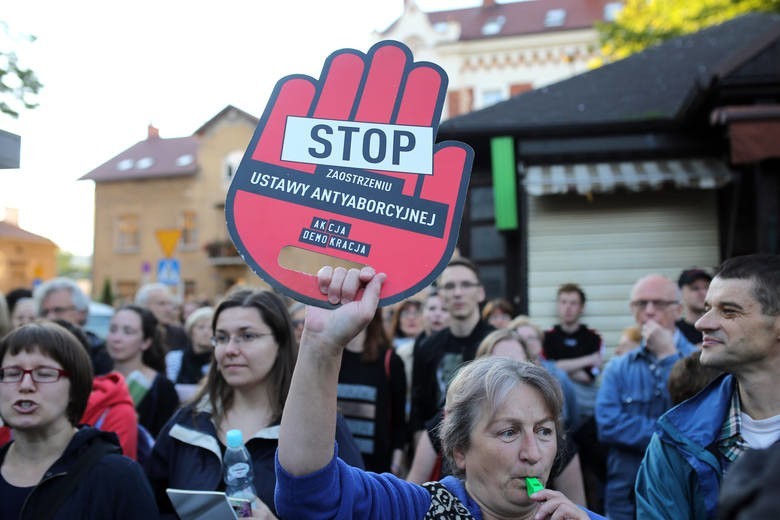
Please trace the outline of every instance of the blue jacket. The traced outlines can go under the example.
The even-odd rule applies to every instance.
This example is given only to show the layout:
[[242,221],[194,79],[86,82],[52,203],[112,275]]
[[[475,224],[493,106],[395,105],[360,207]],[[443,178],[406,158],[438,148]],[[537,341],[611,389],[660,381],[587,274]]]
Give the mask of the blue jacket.
[[[182,408],[169,420],[158,436],[150,458],[144,466],[155,495],[160,513],[174,517],[174,509],[166,493],[166,488],[209,491],[224,491],[222,459],[225,447],[219,442],[215,425],[212,420],[212,410],[205,398],[200,403]],[[274,456],[278,443],[279,424],[264,428],[245,441],[253,461],[254,483],[259,498],[274,512],[273,501],[275,483]],[[337,437],[342,446],[341,455],[347,463],[362,466],[362,459],[342,418],[338,416]]]
[[654,430],[657,419],[672,406],[667,387],[668,376],[674,363],[693,352],[694,348],[677,329],[674,334],[678,352],[660,361],[642,345],[620,357],[613,358],[605,368],[601,385],[597,397],[595,414],[600,442],[609,448],[607,463],[607,479],[605,491],[605,508],[608,516],[613,520],[633,520],[635,508],[633,494],[637,471]]
[[[79,483],[57,511],[50,518],[56,520],[85,519],[147,519],[152,520],[159,517],[152,492],[141,468],[135,461],[116,453],[104,455],[79,478]],[[113,443],[119,449],[118,437],[112,432],[103,432],[91,427],[81,427],[74,436],[59,459],[47,470],[39,484],[35,486],[28,496],[18,519],[32,518],[28,507],[34,502],[41,504],[51,503],[54,499],[52,485],[71,471],[79,458],[92,446],[101,442]],[[0,449],[0,464],[1,466],[13,441]]]
[[[431,493],[424,487],[398,478],[389,473],[378,474],[351,467],[334,457],[328,465],[312,474],[298,477],[293,476],[284,470],[276,459],[277,486],[275,500],[281,518],[313,520],[317,519],[342,520],[418,520],[425,517],[431,507]],[[482,514],[478,504],[469,496],[462,482],[453,476],[443,478],[441,484],[461,502],[475,520],[482,520]],[[591,519],[604,519],[599,515],[585,510]],[[437,518],[444,516],[431,516]]]
[[636,496],[637,516],[641,519],[691,519],[716,518],[717,506],[724,458],[718,453],[716,443],[723,423],[728,413],[735,386],[734,376],[726,375],[713,382],[700,393],[670,410],[659,419],[656,432],[651,441],[640,467],[636,484]]

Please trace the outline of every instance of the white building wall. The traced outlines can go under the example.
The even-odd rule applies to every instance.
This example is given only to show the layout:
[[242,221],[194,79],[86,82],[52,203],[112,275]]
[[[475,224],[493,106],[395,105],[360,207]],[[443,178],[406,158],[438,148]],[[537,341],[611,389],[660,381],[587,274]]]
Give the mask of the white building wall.
[[[510,85],[527,83],[536,88],[551,84],[588,70],[588,62],[598,54],[598,36],[594,29],[569,30],[510,37],[488,37],[479,40],[457,41],[460,34],[459,25],[453,22],[437,28],[430,24],[426,15],[411,1],[400,19],[381,38],[401,41],[410,47],[416,61],[430,61],[442,67],[449,77],[449,91],[459,91],[473,89],[474,98],[473,111],[488,106],[482,102],[484,92],[500,89],[504,92],[503,99],[510,98]],[[450,117],[446,103],[442,119]]]

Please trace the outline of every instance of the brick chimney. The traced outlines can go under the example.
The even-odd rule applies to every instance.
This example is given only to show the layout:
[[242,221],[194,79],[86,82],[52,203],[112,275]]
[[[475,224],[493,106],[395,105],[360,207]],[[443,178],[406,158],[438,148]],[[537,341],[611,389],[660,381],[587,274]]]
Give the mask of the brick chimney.
[[496,5],[495,0],[483,0],[482,7],[484,8],[488,8],[493,7]]
[[151,124],[149,124],[148,127],[148,134],[147,139],[159,138],[159,129],[155,127]]
[[19,213],[18,208],[14,208],[6,207],[5,210],[4,221],[7,223],[18,227]]

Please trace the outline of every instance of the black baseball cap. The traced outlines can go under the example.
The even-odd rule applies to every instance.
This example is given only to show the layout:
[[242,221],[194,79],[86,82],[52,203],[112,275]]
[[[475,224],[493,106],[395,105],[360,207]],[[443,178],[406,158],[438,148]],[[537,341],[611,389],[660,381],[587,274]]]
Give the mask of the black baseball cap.
[[683,270],[678,279],[678,287],[681,288],[686,285],[692,284],[694,282],[701,279],[709,282],[712,280],[712,276],[704,270],[696,268]]

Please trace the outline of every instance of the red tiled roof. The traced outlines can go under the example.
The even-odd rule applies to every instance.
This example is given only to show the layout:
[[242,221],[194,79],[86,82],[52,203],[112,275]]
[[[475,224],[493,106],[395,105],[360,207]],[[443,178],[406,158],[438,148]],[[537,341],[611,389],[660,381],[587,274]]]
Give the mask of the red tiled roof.
[[45,243],[55,245],[52,241],[46,238],[27,231],[15,225],[5,221],[0,221],[0,238],[20,240],[34,242]]
[[[460,41],[469,40],[503,37],[586,28],[593,26],[596,21],[604,21],[604,7],[618,0],[530,0],[460,9],[426,13],[432,25],[443,22],[458,22],[461,27]],[[545,18],[548,12],[555,9],[563,9],[566,13],[563,25],[545,27]],[[504,16],[504,22],[499,33],[492,35],[483,35],[482,30],[486,22],[500,16]],[[386,34],[395,24],[383,32]]]
[[186,176],[195,174],[198,170],[197,157],[199,138],[219,120],[231,114],[246,119],[253,127],[259,120],[245,111],[229,105],[200,127],[192,136],[176,138],[160,138],[158,130],[150,125],[147,139],[141,141],[83,176],[78,180],[93,180],[97,182],[124,181],[129,180]]
[[141,141],[80,178],[80,180],[93,180],[97,182],[185,176],[194,174],[198,171],[197,158],[198,138],[194,136],[175,138],[162,138],[152,135],[145,140]]

